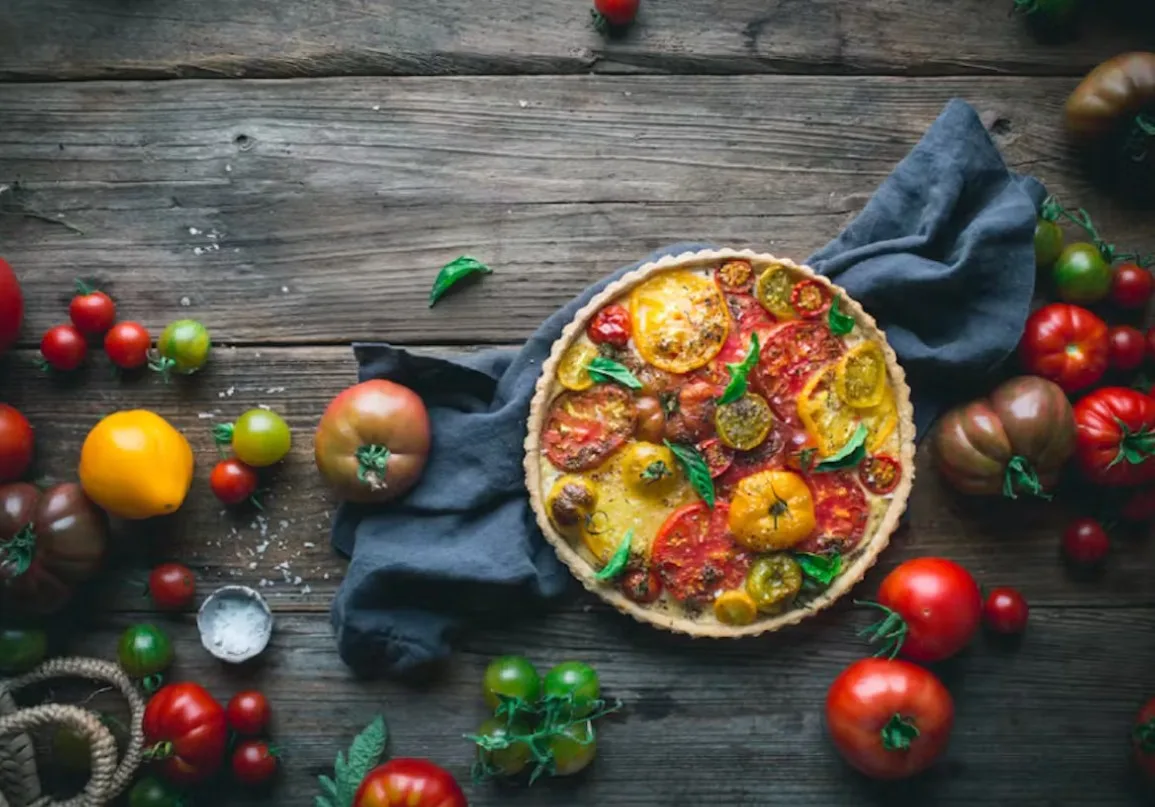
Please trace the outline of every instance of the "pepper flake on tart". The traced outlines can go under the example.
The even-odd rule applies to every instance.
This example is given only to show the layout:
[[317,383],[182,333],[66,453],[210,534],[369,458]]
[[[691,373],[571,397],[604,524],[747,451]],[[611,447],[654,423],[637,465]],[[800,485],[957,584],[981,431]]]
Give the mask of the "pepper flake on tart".
[[789,261],[747,251],[716,250],[663,258],[615,281],[580,311],[554,346],[530,406],[525,465],[531,503],[544,534],[584,585],[624,612],[659,627],[699,636],[751,636],[797,622],[835,600],[858,581],[884,548],[906,504],[913,478],[913,417],[903,373],[883,335],[862,308],[829,281]]

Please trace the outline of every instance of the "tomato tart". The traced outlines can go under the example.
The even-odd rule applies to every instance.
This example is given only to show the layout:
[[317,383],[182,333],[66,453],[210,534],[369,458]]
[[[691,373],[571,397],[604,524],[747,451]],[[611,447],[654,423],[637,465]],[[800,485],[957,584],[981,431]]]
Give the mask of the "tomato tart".
[[906,505],[913,479],[914,423],[905,376],[882,332],[856,302],[827,279],[791,261],[749,251],[711,250],[666,257],[632,271],[600,292],[563,331],[544,366],[530,408],[525,464],[531,502],[542,531],[581,582],[621,611],[656,626],[696,636],[751,636],[797,622],[834,601],[862,578],[887,543]]

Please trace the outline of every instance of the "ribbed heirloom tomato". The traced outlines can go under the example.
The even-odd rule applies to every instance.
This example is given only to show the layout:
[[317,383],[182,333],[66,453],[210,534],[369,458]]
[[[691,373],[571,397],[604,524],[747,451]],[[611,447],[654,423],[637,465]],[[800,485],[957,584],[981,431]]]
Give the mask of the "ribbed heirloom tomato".
[[1074,408],[1077,431],[1076,458],[1084,474],[1092,483],[1112,486],[1138,485],[1155,479],[1155,399],[1136,390],[1120,387],[1107,387],[1093,391],[1078,402]]
[[404,758],[396,758],[372,770],[362,782],[353,800],[353,807],[468,807],[465,795],[450,773],[427,760]]
[[148,702],[142,722],[146,746],[153,758],[160,761],[160,769],[165,778],[177,784],[194,784],[208,778],[220,768],[224,760],[227,737],[225,710],[204,688],[194,683],[178,683],[163,687]]
[[1109,353],[1106,323],[1093,313],[1081,307],[1064,303],[1053,303],[1037,310],[1028,318],[1019,347],[1020,357],[1026,370],[1055,382],[1066,392],[1074,392],[1093,385],[1101,378],[1107,367]]

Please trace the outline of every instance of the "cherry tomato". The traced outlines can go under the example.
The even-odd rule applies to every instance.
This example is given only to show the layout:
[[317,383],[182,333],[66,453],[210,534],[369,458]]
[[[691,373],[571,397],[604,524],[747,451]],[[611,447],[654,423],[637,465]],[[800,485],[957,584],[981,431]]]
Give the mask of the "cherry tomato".
[[1053,221],[1040,218],[1037,222],[1034,237],[1036,264],[1037,269],[1046,269],[1052,267],[1062,251],[1064,239],[1062,230],[1058,224]]
[[[725,262],[715,269],[715,278],[723,292],[749,295],[752,289],[754,280],[754,271],[752,265],[746,260],[733,259]],[[750,301],[756,303],[753,297],[749,297]],[[735,316],[736,321],[741,317]]]
[[1121,308],[1128,309],[1141,309],[1145,308],[1155,288],[1155,278],[1149,270],[1134,263],[1125,263],[1116,268],[1111,289],[1111,298],[1114,304]]
[[1146,350],[1146,343],[1143,333],[1136,328],[1129,325],[1111,326],[1108,331],[1109,361],[1112,368],[1122,371],[1137,369],[1144,361]]
[[714,437],[706,440],[697,445],[698,450],[702,455],[706,462],[712,478],[718,478],[730,468],[734,461],[735,455],[733,450],[718,438]]
[[222,502],[229,505],[235,505],[252,498],[258,489],[259,479],[257,471],[235,458],[221,460],[214,468],[210,475],[210,486],[215,496]]
[[629,343],[632,328],[629,311],[622,305],[611,304],[598,311],[587,326],[587,334],[590,340],[597,344],[608,344],[617,347],[624,347]]
[[1012,588],[1004,587],[993,589],[988,595],[983,606],[983,616],[987,628],[995,632],[1005,634],[1021,634],[1025,629],[1029,613],[1028,603],[1018,591]]
[[234,778],[240,783],[251,786],[265,783],[271,779],[277,771],[278,765],[277,757],[275,753],[266,742],[257,740],[248,740],[239,744],[233,753],[231,765]]
[[492,710],[500,705],[502,697],[509,698],[516,698],[531,704],[536,702],[541,692],[541,679],[535,667],[528,659],[518,656],[502,656],[489,663],[484,675],[482,689],[485,702]]
[[157,341],[157,349],[160,359],[157,365],[158,371],[164,374],[174,371],[183,374],[192,374],[201,369],[207,361],[211,347],[211,339],[209,333],[203,324],[191,319],[174,321],[166,327]]
[[886,495],[892,492],[897,487],[902,475],[901,466],[897,460],[889,456],[881,455],[873,455],[864,459],[859,468],[859,478],[865,488],[874,495]]
[[87,353],[87,345],[83,335],[74,325],[58,325],[45,332],[40,345],[40,352],[47,365],[53,369],[66,372],[77,369],[83,362]]
[[658,397],[646,395],[638,398],[635,402],[637,421],[635,434],[639,440],[652,443],[661,443],[665,434],[666,416],[664,408]]
[[633,602],[644,604],[652,603],[658,599],[662,592],[662,579],[654,568],[635,568],[627,571],[622,577],[619,583],[619,587],[624,595]]
[[18,480],[26,473],[32,461],[34,448],[34,433],[28,420],[15,408],[6,404],[0,404],[0,483],[6,483]]
[[945,750],[954,721],[953,700],[944,685],[927,669],[905,661],[871,658],[856,662],[841,673],[828,690],[825,713],[828,731],[836,748],[849,764],[869,777],[885,780],[896,780],[912,776],[928,768]]
[[116,321],[116,304],[106,293],[92,288],[80,280],[77,285],[78,294],[70,301],[69,312],[71,321],[82,333],[90,335],[101,335],[108,331]]
[[238,459],[250,466],[259,468],[272,465],[283,459],[288,453],[291,447],[291,430],[282,417],[276,413],[262,408],[247,410],[237,421],[232,430],[232,447]]
[[[515,776],[527,767],[532,757],[531,749],[525,742],[512,742],[505,747],[488,750],[478,745],[478,758],[489,772],[502,776]],[[506,718],[489,718],[482,723],[477,732],[478,736],[495,740],[512,739],[511,735],[521,736],[531,734],[527,726],[520,721],[509,722]]]
[[148,354],[151,344],[151,335],[145,327],[136,322],[125,321],[114,324],[106,335],[104,341],[104,350],[113,364],[123,369],[135,369],[145,366],[148,362]]
[[634,21],[639,7],[640,0],[594,0],[595,11],[612,26],[626,26]]
[[130,791],[128,801],[129,807],[181,807],[183,802],[178,792],[157,778],[147,777],[137,782]]
[[190,605],[195,597],[196,587],[196,579],[194,573],[186,566],[176,563],[169,563],[158,566],[151,571],[148,581],[148,591],[157,607],[166,610],[180,610]]
[[584,769],[592,762],[596,755],[596,734],[592,725],[589,721],[581,723],[573,723],[568,726],[558,735],[554,735],[548,742],[548,747],[555,766],[554,774],[558,776],[567,776],[575,774]]
[[173,660],[173,652],[171,644],[164,632],[152,625],[142,624],[129,627],[122,635],[118,645],[118,661],[128,675],[135,678],[143,678],[161,673],[169,667]]
[[909,659],[922,663],[937,662],[955,655],[971,641],[981,622],[983,604],[979,586],[967,570],[955,562],[941,558],[925,557],[903,562],[882,581],[877,603],[902,619],[906,627],[905,636],[898,637],[900,654]]
[[585,663],[576,661],[567,661],[554,666],[544,677],[542,692],[545,697],[570,698],[576,715],[580,716],[589,713],[593,708],[592,703],[600,698],[600,680],[595,670]]
[[1132,732],[1132,741],[1135,762],[1147,778],[1155,780],[1155,697],[1146,703],[1136,715]]
[[1059,256],[1053,268],[1053,273],[1059,297],[1066,302],[1084,304],[1095,303],[1105,298],[1112,288],[1113,271],[1097,247],[1090,243],[1082,242],[1068,245]]
[[245,691],[237,694],[229,702],[226,708],[226,716],[229,727],[238,734],[244,736],[255,736],[261,734],[267,727],[270,717],[270,707],[264,695],[257,691]]
[[365,777],[355,795],[352,807],[467,807],[467,800],[460,787],[449,772],[426,760],[406,758],[395,758],[373,770]]
[[1091,518],[1079,518],[1069,524],[1063,535],[1062,545],[1065,556],[1072,562],[1080,565],[1089,566],[1095,565],[1103,561],[1110,547],[1110,541],[1106,532],[1098,522]]
[[822,316],[831,306],[831,297],[821,282],[811,278],[799,282],[793,287],[790,298],[791,306],[798,315],[805,319],[815,319]]

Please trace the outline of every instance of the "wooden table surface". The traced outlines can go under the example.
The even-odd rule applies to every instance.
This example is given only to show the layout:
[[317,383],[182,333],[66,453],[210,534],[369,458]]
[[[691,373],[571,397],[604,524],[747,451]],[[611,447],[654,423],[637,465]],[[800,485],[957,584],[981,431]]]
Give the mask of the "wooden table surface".
[[[1066,201],[1089,207],[1114,242],[1155,248],[1153,220],[1094,190],[1059,126],[1064,98],[1090,66],[1125,49],[1152,47],[1152,29],[1102,1],[1075,42],[1042,45],[1006,14],[1009,0],[644,0],[640,25],[614,41],[593,32],[584,0],[248,0],[6,0],[0,16],[0,184],[0,252],[17,268],[28,304],[23,343],[3,361],[0,395],[29,415],[38,432],[38,477],[73,479],[82,436],[100,416],[117,408],[152,407],[186,431],[199,456],[194,489],[178,517],[120,535],[117,562],[61,643],[65,649],[110,656],[125,624],[154,618],[139,589],[150,562],[179,558],[200,572],[202,593],[224,582],[260,586],[278,615],[273,648],[254,670],[225,671],[200,648],[191,614],[162,620],[177,644],[177,676],[204,681],[221,699],[251,685],[269,693],[288,770],[271,796],[223,788],[204,804],[312,806],[316,777],[375,712],[388,717],[394,754],[431,757],[460,777],[473,805],[1070,805],[1134,805],[1144,796],[1128,765],[1127,732],[1134,710],[1155,691],[1155,546],[1143,536],[1119,540],[1101,578],[1074,581],[1057,558],[1064,506],[963,501],[945,492],[922,454],[909,521],[858,593],[862,595],[904,558],[937,553],[965,563],[985,585],[1015,584],[1032,602],[1031,629],[1017,648],[982,640],[941,671],[957,701],[957,722],[949,754],[926,776],[902,785],[878,786],[848,772],[824,739],[822,708],[828,683],[864,650],[853,634],[871,618],[846,604],[781,635],[724,644],[687,640],[632,623],[582,591],[516,616],[484,615],[446,667],[420,686],[353,679],[336,654],[327,612],[346,566],[326,541],[333,504],[312,466],[311,433],[327,400],[356,379],[350,341],[384,340],[438,352],[520,343],[538,322],[591,281],[667,242],[699,238],[804,258],[848,222],[951,97],[962,96],[982,112],[1013,169],[1035,174]],[[574,657],[593,663],[628,712],[604,725],[597,763],[586,775],[515,790],[468,784],[471,748],[461,737],[483,718],[478,679],[490,657],[522,652],[543,666]],[[154,329],[185,315],[205,321],[218,346],[207,371],[168,387],[151,377],[117,381],[97,362],[71,380],[49,379],[33,366],[39,333],[64,320],[73,277],[94,276],[119,299],[121,313]],[[224,512],[208,491],[212,425],[262,403],[283,413],[295,429],[295,448],[275,482],[265,514]],[[495,267],[494,275],[428,310],[425,299],[438,266],[466,251]]]

